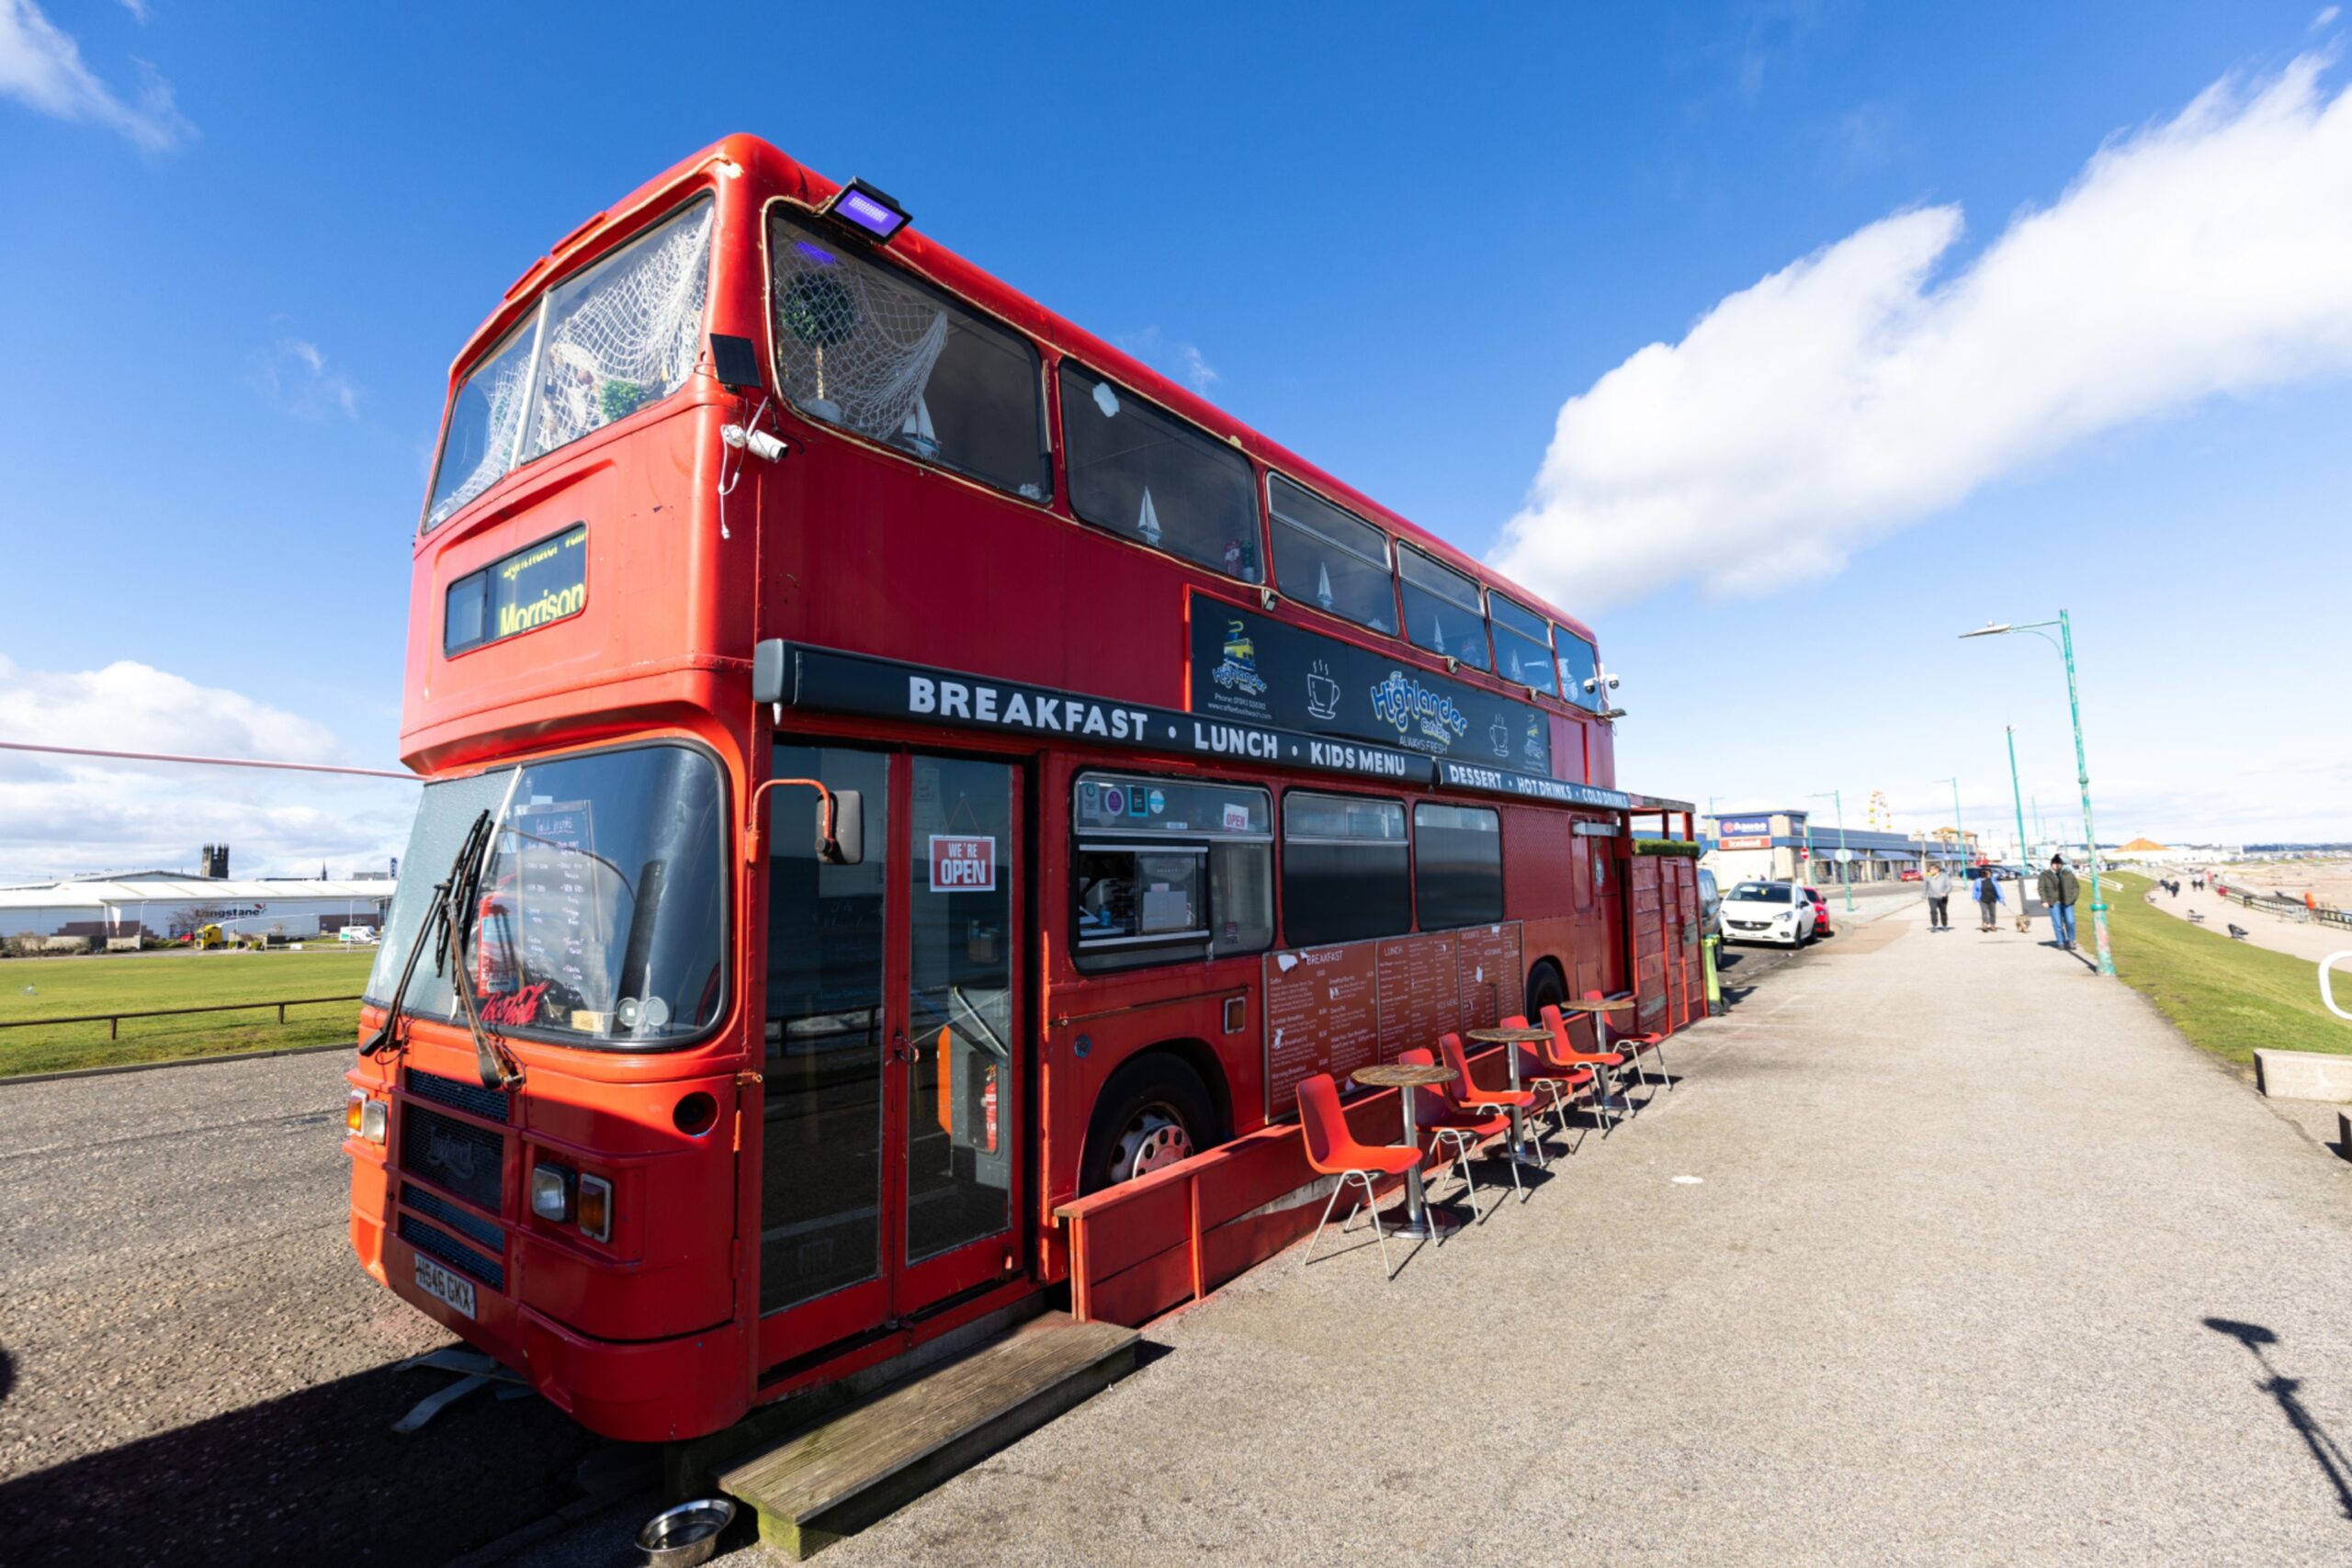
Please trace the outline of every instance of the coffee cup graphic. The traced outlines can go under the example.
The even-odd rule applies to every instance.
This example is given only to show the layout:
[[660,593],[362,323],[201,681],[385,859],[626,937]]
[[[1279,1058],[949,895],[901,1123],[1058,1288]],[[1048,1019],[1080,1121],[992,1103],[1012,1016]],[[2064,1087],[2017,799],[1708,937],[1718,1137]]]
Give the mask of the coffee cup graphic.
[[1320,720],[1334,718],[1341,689],[1329,675],[1324,665],[1318,663],[1307,677],[1310,714]]

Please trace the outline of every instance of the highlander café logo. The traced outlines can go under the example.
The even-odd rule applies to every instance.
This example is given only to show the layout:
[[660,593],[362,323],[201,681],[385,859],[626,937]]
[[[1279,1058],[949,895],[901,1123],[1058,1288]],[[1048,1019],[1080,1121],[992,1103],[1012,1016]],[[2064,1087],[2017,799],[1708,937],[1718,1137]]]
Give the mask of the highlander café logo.
[[1372,705],[1374,714],[1408,741],[1416,728],[1426,739],[1446,749],[1467,732],[1468,721],[1453,702],[1440,693],[1423,686],[1400,671],[1392,670],[1387,678],[1372,688]]

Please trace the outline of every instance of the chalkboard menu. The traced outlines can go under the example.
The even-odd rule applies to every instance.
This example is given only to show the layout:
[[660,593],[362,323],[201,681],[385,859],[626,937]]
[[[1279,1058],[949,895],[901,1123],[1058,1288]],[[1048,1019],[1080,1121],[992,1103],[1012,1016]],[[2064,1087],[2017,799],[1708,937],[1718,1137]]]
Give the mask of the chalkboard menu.
[[1294,1114],[1297,1083],[1317,1073],[1331,1073],[1345,1095],[1348,1075],[1367,1065],[1392,1062],[1407,1048],[1434,1049],[1441,1034],[1492,1025],[1516,1007],[1520,986],[1521,929],[1515,921],[1496,925],[1269,953],[1264,961],[1267,1114],[1270,1121]]
[[[517,908],[515,941],[521,974],[535,982],[549,982],[549,1001],[571,1010],[609,1008],[609,911],[596,886],[600,868],[592,855],[594,840],[592,803],[584,801],[535,802],[515,807],[506,818]],[[574,1021],[574,1027],[595,1027],[594,1021]]]

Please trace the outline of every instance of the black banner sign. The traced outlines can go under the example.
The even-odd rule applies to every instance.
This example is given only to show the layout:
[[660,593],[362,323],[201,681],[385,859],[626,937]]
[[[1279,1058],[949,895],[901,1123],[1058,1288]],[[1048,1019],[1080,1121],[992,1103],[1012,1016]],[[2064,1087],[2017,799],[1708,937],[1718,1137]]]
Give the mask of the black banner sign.
[[1593,807],[1622,811],[1634,807],[1635,798],[1626,794],[1593,785],[1442,759],[1437,763],[1439,782],[1446,787],[1514,795],[1562,804]]
[[786,705],[912,721],[1062,737],[1141,750],[1208,757],[1224,757],[1424,787],[1435,780],[1430,759],[1392,748],[1339,741],[1255,724],[1246,724],[853,653],[775,643],[762,645],[756,663],[775,682],[774,699]]
[[1260,615],[1217,600],[1195,594],[1192,602],[1192,705],[1193,711],[1313,734],[1340,736],[1543,777],[1551,772],[1549,720],[1540,709],[1429,672],[1418,666]]

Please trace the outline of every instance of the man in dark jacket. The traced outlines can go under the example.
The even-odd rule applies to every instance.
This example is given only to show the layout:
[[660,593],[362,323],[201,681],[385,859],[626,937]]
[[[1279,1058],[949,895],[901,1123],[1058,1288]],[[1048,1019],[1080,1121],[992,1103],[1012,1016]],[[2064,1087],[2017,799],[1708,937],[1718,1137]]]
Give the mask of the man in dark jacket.
[[2066,863],[2063,854],[2053,854],[2050,865],[2039,877],[2038,895],[2050,911],[2055,943],[2070,951],[2075,948],[2075,906],[2079,896],[2079,878]]

